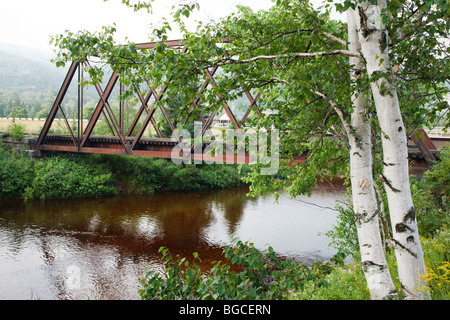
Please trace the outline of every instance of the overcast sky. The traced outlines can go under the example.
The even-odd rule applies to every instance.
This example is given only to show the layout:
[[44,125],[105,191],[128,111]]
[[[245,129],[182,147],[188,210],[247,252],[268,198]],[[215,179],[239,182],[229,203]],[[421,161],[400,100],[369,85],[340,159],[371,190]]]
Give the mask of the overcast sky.
[[[134,42],[148,42],[149,27],[150,23],[156,24],[160,21],[162,16],[169,18],[172,5],[181,1],[177,0],[155,0],[152,17],[145,12],[136,12],[122,4],[121,0],[110,0],[106,2],[102,0],[0,0],[0,42],[36,48],[50,52],[52,48],[49,44],[50,35],[62,33],[67,29],[74,32],[81,30],[98,31],[103,26],[111,25],[114,21],[117,26],[117,41],[123,41],[125,37]],[[227,15],[234,10],[237,4],[244,4],[256,10],[270,8],[273,4],[271,0],[198,0],[200,10],[191,21],[200,20],[217,19]],[[313,0],[319,2],[322,0]]]

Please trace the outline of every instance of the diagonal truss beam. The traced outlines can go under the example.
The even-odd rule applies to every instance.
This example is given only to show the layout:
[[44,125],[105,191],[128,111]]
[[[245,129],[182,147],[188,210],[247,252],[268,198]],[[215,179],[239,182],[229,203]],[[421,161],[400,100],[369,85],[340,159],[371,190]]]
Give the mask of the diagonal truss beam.
[[[151,88],[145,97],[144,99],[142,95],[142,94],[136,84],[134,84],[138,97],[141,102],[141,105],[126,135],[127,136],[131,136],[133,131],[135,128],[139,119],[141,116],[144,110],[148,113],[149,111],[148,102],[152,95],[156,97],[157,96],[152,88]],[[163,138],[162,134],[156,124],[155,118],[151,117],[150,120],[158,136],[158,137]]]
[[100,99],[88,124],[83,135],[83,138],[80,144],[81,147],[84,147],[87,141],[91,135],[94,128],[103,110],[105,103],[108,99],[118,79],[118,75],[114,72],[111,77],[104,91],[100,95]]
[[80,64],[78,61],[72,63],[68,71],[61,87],[56,98],[42,129],[36,142],[35,146],[38,146],[42,144],[45,138],[48,134],[48,132],[54,120],[58,110],[66,94],[72,80]]

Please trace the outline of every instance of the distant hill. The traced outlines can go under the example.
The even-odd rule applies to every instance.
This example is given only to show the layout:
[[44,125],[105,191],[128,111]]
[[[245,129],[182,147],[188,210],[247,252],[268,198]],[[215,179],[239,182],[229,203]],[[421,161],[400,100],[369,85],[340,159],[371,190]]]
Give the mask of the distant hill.
[[65,71],[61,69],[57,69],[55,66],[43,61],[35,61],[21,56],[0,51],[0,88],[17,91],[32,90],[58,89],[60,86],[64,78]]
[[28,47],[11,44],[2,42],[0,42],[0,51],[6,53],[10,54],[38,62],[42,62],[47,64],[51,64],[50,60],[53,58],[53,54],[49,51],[44,51],[39,49]]
[[[0,117],[4,117],[9,116],[14,108],[19,107],[25,108],[29,117],[33,117],[42,110],[50,110],[52,104],[67,72],[67,68],[58,68],[50,62],[51,55],[35,49],[0,43]],[[67,100],[74,100],[76,96],[76,91],[74,92],[68,92]]]
[[28,90],[38,90],[42,91],[53,90],[58,90],[64,78],[66,70],[56,68],[56,66],[49,61],[52,59],[52,53],[33,48],[4,43],[0,42],[0,90],[11,90],[18,93]]

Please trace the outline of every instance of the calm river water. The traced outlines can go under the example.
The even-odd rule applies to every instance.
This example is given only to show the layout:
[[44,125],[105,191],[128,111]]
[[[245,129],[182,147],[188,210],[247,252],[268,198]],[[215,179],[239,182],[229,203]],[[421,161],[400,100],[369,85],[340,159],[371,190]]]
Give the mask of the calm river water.
[[286,195],[281,195],[278,203],[274,203],[274,196],[263,196],[252,199],[246,197],[247,187],[191,193],[159,193],[152,196],[121,196],[109,199],[40,201],[0,201],[0,299],[139,299],[138,291],[147,266],[161,268],[159,248],[164,245],[174,254],[192,257],[192,252],[198,252],[203,264],[209,267],[211,261],[222,259],[220,245],[229,244],[232,233],[244,241],[252,241],[259,250],[271,245],[278,254],[308,263],[330,258],[336,251],[328,246],[329,240],[323,233],[330,230],[336,219],[335,203],[344,199],[343,187],[324,184],[310,197],[291,199]]

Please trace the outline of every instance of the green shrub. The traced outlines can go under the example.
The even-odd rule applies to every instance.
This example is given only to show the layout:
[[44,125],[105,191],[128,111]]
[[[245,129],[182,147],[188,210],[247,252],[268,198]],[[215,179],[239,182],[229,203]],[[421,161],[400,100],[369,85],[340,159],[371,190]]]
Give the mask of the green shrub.
[[111,173],[114,181],[123,193],[144,194],[148,194],[160,189],[163,182],[161,179],[161,165],[158,163],[162,160],[164,163],[166,159],[155,159],[143,157],[137,157],[110,155],[94,155],[84,160],[93,163],[91,164],[102,168],[106,171]]
[[319,286],[312,282],[308,282],[305,286],[304,290],[292,293],[289,298],[299,300],[370,300],[370,293],[368,289],[363,271],[359,262],[347,264],[345,267],[335,268],[325,277],[325,281],[329,284],[325,287]]
[[[306,282],[314,282],[318,287],[327,285],[322,278],[313,273],[311,269],[299,263],[278,258],[271,247],[263,251],[254,248],[253,244],[233,238],[233,245],[224,248],[223,253],[226,259],[226,263],[214,262],[212,268],[204,273],[196,263],[190,264],[186,258],[172,257],[166,248],[160,248],[165,269],[162,274],[154,270],[148,272],[142,282],[144,287],[140,292],[142,300],[169,300],[180,299],[223,300],[234,299],[238,300],[277,299],[287,299],[291,292],[302,290]],[[199,259],[198,254],[194,252],[194,258]]]
[[33,167],[31,161],[25,155],[17,154],[14,150],[11,151],[4,148],[0,148],[0,198],[18,198],[22,196],[26,189],[33,179]]
[[246,173],[246,169],[241,169],[236,165],[223,165],[211,164],[213,165],[200,164],[176,165],[169,159],[164,159],[141,157],[118,156],[104,155],[96,155],[88,159],[98,166],[101,166],[112,173],[115,181],[121,186],[124,191],[132,193],[150,193],[161,190],[172,191],[195,191],[230,187],[235,186],[242,185],[241,176]]
[[359,253],[359,244],[358,240],[356,222],[355,222],[353,209],[351,205],[347,207],[341,206],[337,206],[338,213],[336,218],[336,222],[331,230],[325,233],[330,239],[330,246],[338,250],[340,253],[348,255],[354,255]]
[[8,131],[9,135],[18,140],[22,139],[24,135],[25,130],[25,126],[23,125],[17,124],[15,123],[15,119],[13,118],[10,125],[9,124]]
[[26,191],[25,198],[55,199],[74,198],[89,198],[110,196],[116,194],[114,183],[110,173],[95,167],[89,166],[87,162],[82,160],[82,158],[72,157],[63,157],[57,156],[35,162],[35,175],[32,182]]
[[450,221],[450,146],[447,146],[441,154],[441,160],[436,164],[421,177],[411,176],[411,189],[416,212],[419,230],[420,234],[425,237],[430,237],[443,228],[449,225]]

